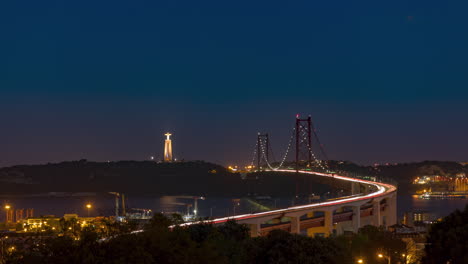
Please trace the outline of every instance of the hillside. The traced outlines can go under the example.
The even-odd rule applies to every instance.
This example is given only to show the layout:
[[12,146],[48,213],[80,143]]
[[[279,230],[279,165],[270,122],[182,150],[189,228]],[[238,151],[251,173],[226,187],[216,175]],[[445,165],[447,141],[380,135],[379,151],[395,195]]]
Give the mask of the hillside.
[[218,165],[201,161],[168,163],[159,163],[147,161],[92,162],[82,160],[54,164],[14,166],[0,169],[0,192],[4,194],[25,193],[60,192],[105,192],[109,191],[153,195],[202,195],[227,196],[243,194],[244,187],[239,175],[230,173],[224,168]]
[[[288,196],[295,193],[296,183],[294,176],[277,173],[269,173],[251,174],[243,181],[239,174],[231,173],[222,166],[201,161],[166,163],[159,163],[147,161],[91,162],[84,160],[52,164],[38,165],[26,165],[0,168],[0,194],[32,194],[52,192],[122,192],[130,194],[162,196],[163,195],[196,195],[226,197],[243,196],[250,194],[261,195]],[[467,167],[455,162],[449,162],[427,161],[423,162],[374,166],[360,166],[350,162],[336,161],[329,161],[330,169],[338,173],[377,176],[394,179],[398,182],[400,191],[410,191],[412,181],[416,176],[437,174],[449,177],[467,171]],[[322,193],[330,190],[326,187],[327,183],[312,179],[313,183],[305,183],[302,178],[300,185],[301,189]],[[346,186],[339,186],[341,190]]]

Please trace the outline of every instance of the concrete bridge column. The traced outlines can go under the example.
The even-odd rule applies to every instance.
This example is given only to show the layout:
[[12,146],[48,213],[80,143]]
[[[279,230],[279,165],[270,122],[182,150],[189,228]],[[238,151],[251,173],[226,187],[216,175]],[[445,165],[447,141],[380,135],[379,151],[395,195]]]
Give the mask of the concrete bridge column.
[[292,217],[290,218],[291,224],[291,233],[294,234],[300,234],[300,217]]
[[325,231],[327,236],[330,236],[333,232],[333,210],[329,211],[325,211],[324,214],[324,225]]
[[261,228],[260,223],[256,223],[254,224],[248,224],[248,225],[250,229],[250,236],[252,237],[256,237],[260,236],[260,234]]
[[372,209],[373,214],[372,219],[374,227],[375,226],[377,226],[377,227],[381,225],[381,214],[380,205],[380,201],[373,201],[372,205],[373,211]]
[[397,196],[395,191],[395,194],[387,200],[388,204],[387,219],[387,227],[390,226],[397,224]]
[[360,192],[360,184],[356,182],[351,182],[351,193],[352,195],[357,194],[361,193]]
[[353,230],[356,234],[357,233],[360,227],[360,222],[361,218],[360,213],[360,206],[354,206],[353,209],[353,215],[352,219],[353,225]]
[[351,195],[354,195],[355,193],[355,186],[354,182],[351,182]]
[[364,188],[364,192],[365,194],[369,194],[371,191],[371,186],[367,184],[363,184]]

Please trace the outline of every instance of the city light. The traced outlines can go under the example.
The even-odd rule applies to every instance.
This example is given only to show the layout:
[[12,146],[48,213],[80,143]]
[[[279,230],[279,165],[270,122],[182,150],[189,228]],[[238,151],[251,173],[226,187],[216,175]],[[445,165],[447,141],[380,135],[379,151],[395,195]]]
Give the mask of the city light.
[[7,204],[7,206],[6,204],[4,208],[7,210],[11,209],[11,206]]
[[229,167],[228,165],[228,169],[231,171],[236,172],[238,170],[238,166],[234,166],[230,165]]
[[391,260],[389,256],[388,257],[384,255],[381,253],[380,252],[377,256],[380,258],[386,258],[389,264],[390,262],[391,264]]
[[90,210],[92,207],[93,206],[89,203],[86,204],[87,211],[87,215],[89,218],[90,214]]
[[357,263],[364,263],[363,259],[359,259],[358,258]]

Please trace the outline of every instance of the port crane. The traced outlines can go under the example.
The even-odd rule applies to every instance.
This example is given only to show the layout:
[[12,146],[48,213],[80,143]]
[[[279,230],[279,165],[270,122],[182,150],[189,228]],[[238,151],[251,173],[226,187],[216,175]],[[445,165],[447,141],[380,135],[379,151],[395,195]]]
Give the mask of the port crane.
[[[201,196],[171,196],[175,198],[186,199],[193,199],[194,201],[193,208],[194,206],[193,214],[194,212],[194,218],[196,218],[198,213],[198,200],[205,200],[205,197]],[[189,213],[190,212],[187,212],[187,216]]]
[[186,215],[189,216],[190,214],[190,209],[193,205],[189,203],[179,203],[175,202],[170,204],[177,205],[186,206]]
[[125,216],[126,214],[125,200],[125,196],[123,193],[115,192],[109,192],[107,193],[111,194],[115,196],[115,216],[116,218],[120,216],[119,203],[120,198],[121,198],[122,210],[122,216]]

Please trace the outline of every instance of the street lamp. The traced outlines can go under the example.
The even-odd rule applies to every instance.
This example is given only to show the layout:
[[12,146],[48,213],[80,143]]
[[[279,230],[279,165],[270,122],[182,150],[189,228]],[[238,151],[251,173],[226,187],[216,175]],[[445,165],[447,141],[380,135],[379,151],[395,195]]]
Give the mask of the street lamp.
[[6,211],[6,223],[10,222],[9,221],[9,210],[11,209],[11,205],[7,204],[4,206],[4,207]]
[[380,252],[377,256],[380,258],[386,258],[387,259],[387,263],[390,264],[391,263],[391,259],[390,256],[386,256],[381,253]]
[[407,255],[403,253],[402,256],[404,259],[404,264],[408,263],[407,262],[408,256]]
[[89,203],[86,204],[87,211],[87,215],[89,218],[90,212],[91,207],[92,209],[92,205]]
[[364,263],[363,259],[359,259],[358,258],[357,263]]

